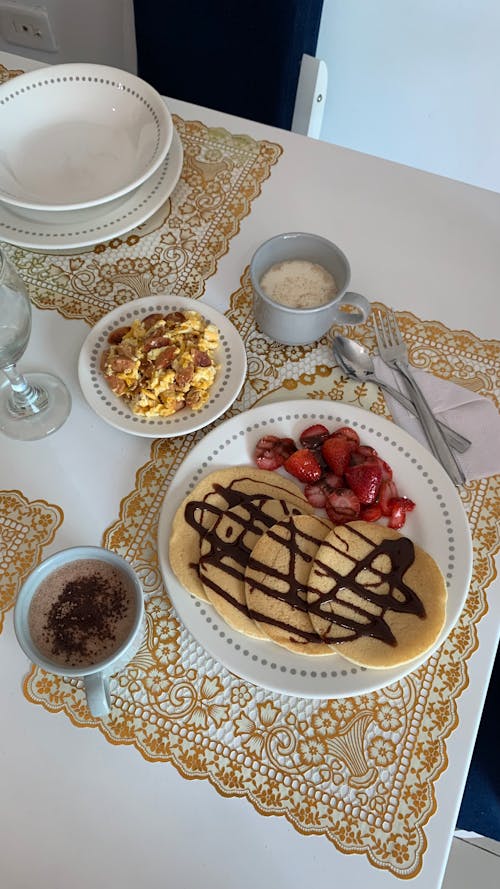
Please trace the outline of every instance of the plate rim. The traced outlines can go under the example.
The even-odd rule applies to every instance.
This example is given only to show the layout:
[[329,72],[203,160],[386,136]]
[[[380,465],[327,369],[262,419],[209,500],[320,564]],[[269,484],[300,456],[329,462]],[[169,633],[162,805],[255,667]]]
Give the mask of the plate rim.
[[[205,651],[226,669],[243,679],[274,693],[314,700],[338,699],[376,691],[399,681],[436,655],[439,649],[460,618],[468,593],[473,565],[473,548],[471,531],[467,516],[457,491],[448,475],[429,451],[402,428],[387,418],[355,405],[323,399],[291,399],[258,404],[220,423],[189,451],[170,482],[160,509],[157,537],[157,551],[160,570],[167,594],[179,619],[188,632]],[[264,644],[279,659],[280,652],[287,657],[291,654],[273,642],[253,639],[231,628],[209,603],[197,600],[202,605],[196,606],[196,597],[189,593],[176,578],[170,566],[168,547],[169,534],[176,511],[187,493],[182,481],[182,471],[198,450],[224,436],[226,427],[248,417],[253,423],[258,414],[270,409],[276,413],[283,411],[298,413],[312,411],[319,415],[323,411],[333,414],[339,412],[346,410],[360,417],[370,418],[389,432],[397,432],[398,441],[414,455],[423,459],[446,490],[447,495],[454,501],[456,516],[460,516],[464,538],[462,550],[463,559],[466,565],[466,575],[463,579],[463,592],[456,603],[454,619],[445,624],[435,643],[425,652],[403,665],[386,669],[366,668],[343,659],[347,673],[353,667],[373,679],[358,689],[307,691],[303,688],[285,689],[282,683],[255,678],[255,672],[238,669],[232,660],[228,663],[210,636],[202,641],[185,620],[176,603],[178,593],[190,598],[196,607],[203,607],[218,621],[222,622],[231,637],[238,637],[247,650],[254,645],[258,651]],[[231,464],[223,460],[220,465],[208,464],[200,479],[214,470]],[[330,659],[328,655],[317,659],[319,677],[322,664],[326,665]],[[298,663],[311,664],[311,658],[297,654]],[[331,658],[338,658],[337,653],[332,653]],[[170,593],[174,584],[174,596]]]
[[[0,239],[9,244],[27,249],[56,253],[60,251],[76,250],[100,244],[104,244],[133,230],[147,221],[159,210],[171,195],[180,179],[183,166],[184,152],[182,142],[175,126],[171,147],[167,155],[154,173],[133,192],[118,199],[122,203],[117,207],[115,203],[111,211],[98,216],[98,227],[107,224],[111,229],[105,232],[99,231],[88,237],[80,237],[77,232],[68,239],[63,234],[56,243],[49,240],[48,234],[32,233],[24,237],[13,236],[6,230],[2,218],[2,213],[7,214],[7,218],[24,221],[29,225],[29,220],[22,216],[17,216],[14,210],[0,199]],[[126,214],[127,221],[119,224],[111,218],[117,216],[129,200],[140,201],[142,189],[150,189],[150,197],[144,197],[143,201],[149,200],[149,207],[134,218],[134,209]],[[161,190],[156,182],[161,177],[164,166],[173,161],[171,175],[167,166],[166,183]],[[32,224],[36,226],[45,224],[37,221]],[[83,211],[89,213],[89,207]],[[72,224],[68,222],[64,227]]]
[[[247,357],[244,343],[235,325],[219,310],[207,303],[179,294],[154,294],[133,300],[115,307],[98,321],[90,330],[82,344],[78,358],[78,378],[81,391],[86,402],[94,413],[110,425],[126,433],[149,439],[174,438],[195,432],[216,421],[230,408],[240,393],[245,381],[247,369]],[[86,386],[82,379],[82,375],[89,371],[86,352],[97,336],[112,320],[115,314],[118,318],[122,313],[148,307],[155,308],[157,303],[163,301],[186,304],[186,310],[198,311],[202,316],[204,308],[209,310],[203,317],[230,333],[234,339],[231,348],[232,354],[234,346],[238,347],[239,371],[231,374],[234,381],[229,401],[223,400],[214,413],[207,419],[193,419],[193,423],[173,431],[144,427],[126,428],[120,420],[98,411],[87,395]],[[123,406],[123,402],[111,394],[117,405]],[[163,421],[167,426],[171,418],[165,417]],[[171,308],[167,303],[165,308]],[[198,413],[202,414],[203,409]]]

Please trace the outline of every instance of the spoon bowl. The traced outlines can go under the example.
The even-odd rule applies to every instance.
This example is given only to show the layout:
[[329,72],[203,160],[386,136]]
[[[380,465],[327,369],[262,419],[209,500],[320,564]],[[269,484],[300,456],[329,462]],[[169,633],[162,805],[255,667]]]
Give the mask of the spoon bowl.
[[347,337],[340,335],[336,335],[333,340],[332,345],[333,353],[339,364],[348,374],[361,380],[375,377],[375,369],[372,357],[366,348],[359,343]]
[[[384,390],[393,398],[401,404],[412,414],[416,416],[416,409],[407,396],[394,387],[377,377],[372,356],[363,345],[347,337],[340,335],[335,335],[332,342],[332,349],[334,357],[339,367],[348,376],[363,382],[372,382]],[[471,442],[466,438],[442,422],[438,422],[449,445],[460,453],[464,453],[470,446]]]

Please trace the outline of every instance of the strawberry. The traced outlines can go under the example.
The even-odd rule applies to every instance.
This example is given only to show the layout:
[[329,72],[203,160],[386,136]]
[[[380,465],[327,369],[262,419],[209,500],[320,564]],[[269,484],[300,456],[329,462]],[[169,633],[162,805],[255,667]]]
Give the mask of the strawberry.
[[289,473],[303,482],[310,483],[317,481],[321,478],[322,473],[322,469],[313,452],[306,448],[295,450],[284,462],[284,467]]
[[406,519],[406,513],[411,511],[415,508],[415,504],[411,499],[404,497],[395,497],[389,500],[388,506],[391,510],[388,526],[394,529],[398,529],[402,527]]
[[332,472],[328,472],[323,475],[322,481],[328,493],[341,487],[342,487],[342,477],[337,475]]
[[267,470],[274,470],[282,466],[287,458],[297,449],[292,439],[286,438],[281,438],[271,435],[265,435],[257,443],[254,454],[254,461],[259,468]]
[[376,456],[382,471],[382,481],[389,480],[393,479],[393,473],[392,469],[388,463],[378,456]]
[[378,501],[384,516],[390,516],[392,511],[390,504],[391,499],[398,497],[397,487],[392,479],[386,479],[381,482],[379,492]]
[[415,503],[411,499],[404,496],[393,497],[389,502],[388,505],[391,510],[395,508],[396,506],[400,506],[407,512],[413,511],[415,507]]
[[328,518],[335,524],[344,524],[359,517],[360,510],[360,503],[355,493],[351,490],[347,488],[339,488],[328,495],[326,501],[325,507]]
[[356,450],[356,453],[363,456],[366,459],[374,457],[378,458],[377,451],[373,447],[364,445],[359,445]]
[[345,478],[349,486],[357,496],[361,504],[373,504],[377,498],[382,479],[382,472],[378,463],[365,462],[359,465],[349,466],[345,471]]
[[379,520],[382,515],[382,511],[380,505],[377,503],[372,503],[374,504],[362,506],[360,512],[359,518],[364,521],[370,522],[374,522]]
[[319,482],[307,485],[304,489],[304,494],[311,505],[317,509],[321,509],[325,507],[326,499],[327,495],[320,481]]
[[406,518],[406,511],[399,501],[401,498],[393,498],[392,502],[394,503],[389,519],[388,523],[388,527],[398,530],[404,525]]
[[360,446],[360,441],[358,433],[350,427],[346,426],[336,429],[332,434],[335,436],[339,436],[353,442],[356,446]]
[[358,465],[365,463],[367,458],[360,453],[358,449],[353,449],[350,455],[349,465],[353,466]]
[[355,444],[342,436],[335,435],[328,438],[323,443],[321,449],[322,456],[331,470],[337,475],[343,475],[349,464],[350,456]]
[[314,424],[303,431],[300,436],[300,443],[302,446],[313,450],[320,447],[322,443],[330,434],[327,428],[321,424]]
[[306,485],[304,493],[309,502],[316,508],[324,508],[325,506],[327,495],[342,485],[342,478],[332,473],[328,473],[321,477],[318,481],[312,484]]

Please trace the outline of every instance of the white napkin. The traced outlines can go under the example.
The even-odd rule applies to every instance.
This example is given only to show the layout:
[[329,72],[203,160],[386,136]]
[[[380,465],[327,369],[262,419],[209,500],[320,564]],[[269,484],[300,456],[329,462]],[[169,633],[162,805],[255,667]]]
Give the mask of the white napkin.
[[[437,418],[471,441],[471,447],[463,454],[454,453],[464,472],[467,481],[487,477],[500,472],[500,415],[494,403],[488,399],[470,390],[417,369],[411,369]],[[430,450],[427,439],[418,418],[410,414],[407,410],[384,391],[387,404],[395,422]],[[377,355],[374,359],[376,374],[380,379],[398,389],[405,395],[409,395],[404,380],[398,372],[391,369]]]

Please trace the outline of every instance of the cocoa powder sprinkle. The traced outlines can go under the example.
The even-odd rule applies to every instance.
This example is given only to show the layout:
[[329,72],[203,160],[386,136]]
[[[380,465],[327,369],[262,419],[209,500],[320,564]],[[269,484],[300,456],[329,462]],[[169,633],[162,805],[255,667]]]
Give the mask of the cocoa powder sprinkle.
[[105,580],[97,573],[83,578],[69,581],[64,587],[58,598],[52,605],[48,614],[45,629],[54,654],[66,656],[67,661],[76,656],[83,658],[89,656],[88,645],[89,639],[107,642],[114,640],[116,624],[126,615],[128,600],[127,593],[120,582]]

